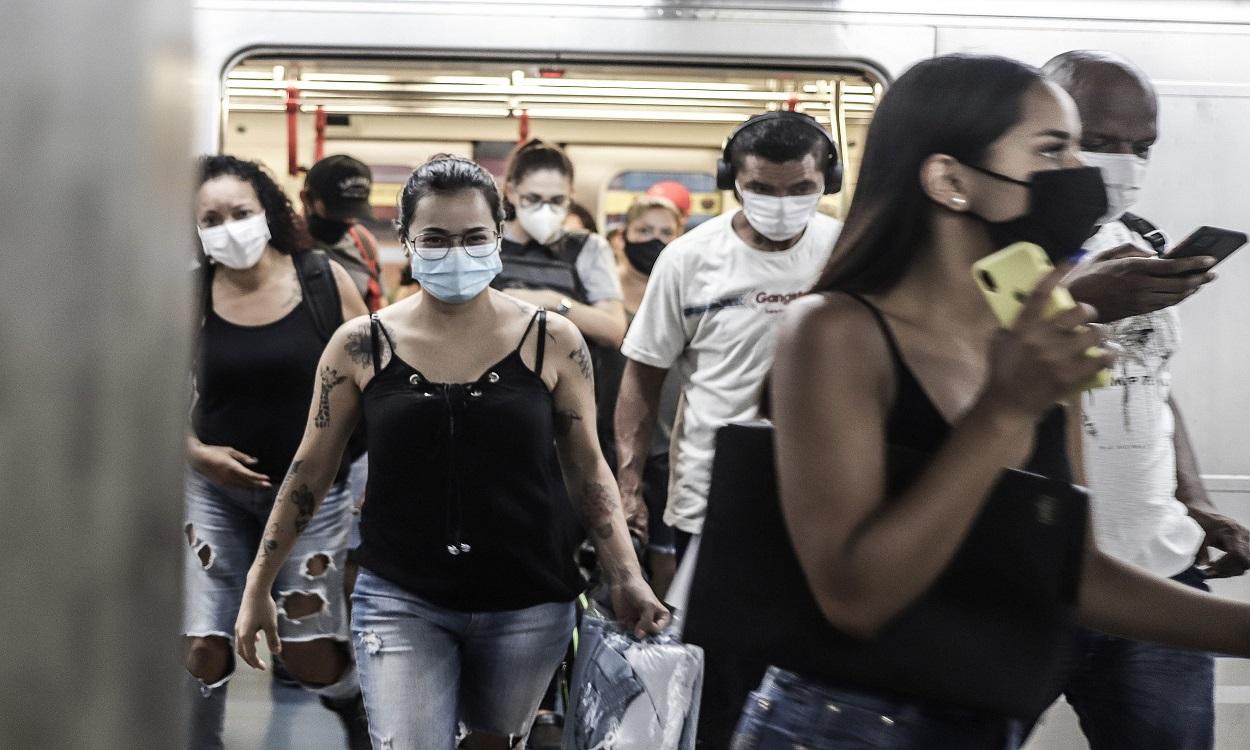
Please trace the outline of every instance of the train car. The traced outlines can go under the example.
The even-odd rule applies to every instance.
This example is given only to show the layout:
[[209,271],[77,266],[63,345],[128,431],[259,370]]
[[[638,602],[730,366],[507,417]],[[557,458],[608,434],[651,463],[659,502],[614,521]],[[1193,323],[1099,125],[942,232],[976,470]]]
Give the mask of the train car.
[[[438,151],[470,155],[498,172],[510,146],[530,135],[564,145],[576,167],[575,194],[605,229],[618,219],[633,196],[658,180],[680,181],[692,195],[692,222],[733,207],[733,196],[714,189],[715,160],[727,131],[757,111],[786,109],[808,112],[829,128],[847,159],[846,190],[823,201],[821,210],[841,216],[853,195],[864,138],[877,102],[895,78],[917,60],[957,51],[1004,54],[1035,64],[1070,49],[1110,49],[1135,61],[1152,77],[1161,97],[1160,140],[1153,150],[1147,187],[1137,210],[1178,240],[1200,225],[1250,228],[1250,204],[1242,187],[1250,168],[1250,6],[1227,0],[1176,2],[1057,0],[1047,2],[832,0],[459,0],[198,0],[194,3],[195,151],[224,151],[265,162],[295,195],[302,184],[302,171],[321,154],[349,153],[374,167],[376,234],[386,239],[399,185],[412,167]],[[1250,252],[1221,265],[1221,279],[1180,307],[1186,337],[1173,368],[1176,397],[1183,406],[1208,488],[1225,513],[1250,523],[1250,454],[1245,423],[1250,410],[1250,354],[1237,343],[1250,310]],[[1244,747],[1250,734],[1250,664],[1228,661],[1219,665],[1218,747]],[[1029,746],[1035,750],[1082,746],[1072,718],[1059,709]],[[1250,598],[1250,584],[1237,580],[1215,584],[1218,592]],[[382,255],[395,275],[403,260],[393,239]]]

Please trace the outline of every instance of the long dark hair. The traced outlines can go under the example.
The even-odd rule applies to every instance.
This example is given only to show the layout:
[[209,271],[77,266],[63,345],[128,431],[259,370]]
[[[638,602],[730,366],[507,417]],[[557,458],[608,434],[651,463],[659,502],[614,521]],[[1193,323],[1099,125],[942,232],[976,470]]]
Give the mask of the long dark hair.
[[946,154],[966,164],[980,165],[989,146],[1019,121],[1022,99],[1030,87],[1044,80],[1038,69],[1003,57],[959,54],[937,57],[917,64],[900,77],[884,96],[870,127],[855,197],[829,263],[814,287],[814,291],[840,290],[861,293],[881,292],[893,288],[929,241],[931,202],[920,186],[921,165],[931,154]]
[[447,154],[437,154],[415,169],[405,184],[399,200],[399,218],[395,224],[401,242],[408,242],[408,228],[413,219],[418,202],[426,195],[452,193],[467,190],[475,190],[481,193],[487,204],[496,223],[504,221],[502,202],[495,180],[487,170],[472,160]]
[[307,250],[312,243],[303,222],[296,214],[289,198],[263,166],[256,162],[244,160],[230,155],[221,154],[201,156],[198,165],[199,186],[215,178],[230,175],[249,183],[255,191],[264,211],[271,236],[270,245],[277,250],[288,255]]

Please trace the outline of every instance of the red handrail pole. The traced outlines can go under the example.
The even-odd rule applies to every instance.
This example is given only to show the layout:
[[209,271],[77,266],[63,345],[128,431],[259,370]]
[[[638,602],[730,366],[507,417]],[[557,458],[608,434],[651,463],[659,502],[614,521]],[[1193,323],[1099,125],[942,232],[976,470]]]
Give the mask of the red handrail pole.
[[316,109],[315,130],[314,161],[319,161],[324,158],[327,121],[327,116],[323,105],[318,105]]
[[288,170],[290,177],[299,175],[298,156],[298,124],[299,102],[299,88],[290,85],[286,90],[287,131],[288,145]]

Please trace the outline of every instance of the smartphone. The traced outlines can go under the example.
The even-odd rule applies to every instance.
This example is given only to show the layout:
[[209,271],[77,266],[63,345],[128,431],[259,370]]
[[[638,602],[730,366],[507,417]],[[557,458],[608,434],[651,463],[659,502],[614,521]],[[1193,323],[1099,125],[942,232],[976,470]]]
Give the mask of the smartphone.
[[1207,256],[1215,258],[1218,264],[1239,248],[1247,243],[1247,235],[1240,232],[1209,226],[1202,226],[1162,256],[1167,259],[1175,259]]
[[[1017,242],[982,259],[973,265],[973,277],[1002,326],[1007,329],[1014,324],[1032,291],[1043,278],[1053,270],[1053,265],[1044,250],[1037,243]],[[1076,306],[1075,301],[1065,287],[1058,286],[1052,292],[1044,312],[1045,317],[1049,318]],[[1110,381],[1110,371],[1102,370],[1083,388],[1088,389],[1107,386]],[[1101,348],[1093,347],[1086,353],[1093,358],[1105,353]]]

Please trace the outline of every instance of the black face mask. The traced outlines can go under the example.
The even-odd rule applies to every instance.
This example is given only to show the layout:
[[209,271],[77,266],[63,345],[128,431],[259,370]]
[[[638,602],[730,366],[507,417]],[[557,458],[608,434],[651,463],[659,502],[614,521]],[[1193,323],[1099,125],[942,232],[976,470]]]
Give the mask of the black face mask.
[[350,223],[325,218],[309,211],[306,215],[306,222],[310,233],[315,240],[331,245],[336,244],[349,229]]
[[643,274],[649,276],[660,253],[666,246],[664,242],[658,239],[653,239],[639,243],[625,241],[624,253],[631,266]]
[[977,216],[988,228],[991,238],[999,248],[1021,241],[1033,242],[1042,247],[1053,262],[1058,264],[1080,251],[1083,243],[1097,231],[1096,223],[1107,211],[1106,188],[1099,168],[1085,167],[1038,171],[1031,174],[1028,181],[1019,180],[973,165],[967,166],[993,178],[1030,188],[1029,209],[1025,215],[1007,221],[993,222]]

